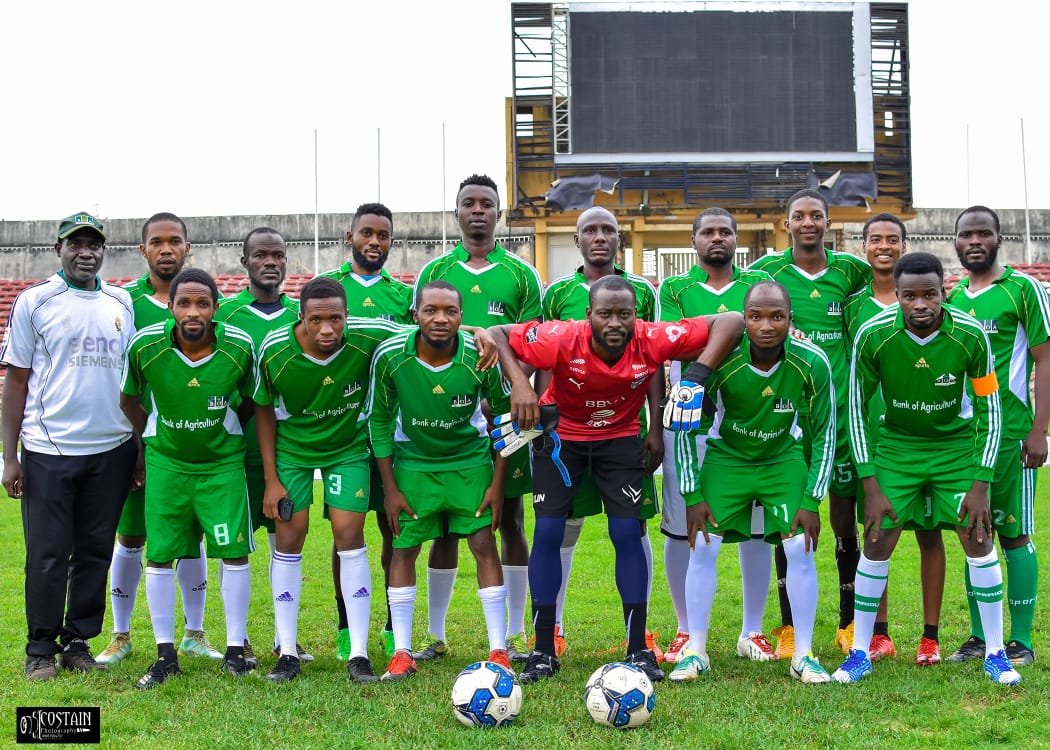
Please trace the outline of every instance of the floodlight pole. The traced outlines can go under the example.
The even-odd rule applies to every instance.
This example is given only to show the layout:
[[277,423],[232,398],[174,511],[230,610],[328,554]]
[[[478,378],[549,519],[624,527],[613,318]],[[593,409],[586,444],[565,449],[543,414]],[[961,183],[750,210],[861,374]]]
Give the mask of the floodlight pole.
[[441,186],[441,204],[440,213],[442,228],[442,243],[441,252],[444,253],[447,248],[447,240],[446,219],[445,215],[446,207],[446,128],[444,121],[442,124],[442,163]]
[[318,198],[319,194],[318,183],[318,132],[316,128],[314,130],[314,169],[315,195],[314,230],[314,275],[316,276],[319,272],[319,202]]
[[1025,236],[1024,257],[1026,265],[1032,263],[1030,223],[1027,177],[1027,171],[1025,141],[1023,116],[1020,120],[1021,142],[1023,177],[1024,200]]

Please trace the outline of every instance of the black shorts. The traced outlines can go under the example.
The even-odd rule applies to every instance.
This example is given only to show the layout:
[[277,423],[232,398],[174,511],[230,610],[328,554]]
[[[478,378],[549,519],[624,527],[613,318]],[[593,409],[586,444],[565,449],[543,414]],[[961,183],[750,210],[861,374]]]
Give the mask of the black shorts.
[[588,469],[594,478],[607,515],[617,517],[638,518],[642,506],[644,469],[642,440],[637,435],[597,441],[561,441],[560,458],[568,472],[572,486],[566,487],[561,472],[552,459],[554,440],[550,435],[544,435],[533,442],[533,508],[537,517],[566,517],[570,515],[574,495]]

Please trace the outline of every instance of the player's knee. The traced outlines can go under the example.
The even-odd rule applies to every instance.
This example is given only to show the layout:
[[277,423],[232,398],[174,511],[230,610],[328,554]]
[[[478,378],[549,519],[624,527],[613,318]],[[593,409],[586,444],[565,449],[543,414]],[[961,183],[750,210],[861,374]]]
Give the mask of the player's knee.
[[1000,533],[999,536],[999,541],[1003,550],[1010,550],[1022,548],[1029,544],[1030,539],[1028,535],[1024,534],[1014,537],[1007,537]]

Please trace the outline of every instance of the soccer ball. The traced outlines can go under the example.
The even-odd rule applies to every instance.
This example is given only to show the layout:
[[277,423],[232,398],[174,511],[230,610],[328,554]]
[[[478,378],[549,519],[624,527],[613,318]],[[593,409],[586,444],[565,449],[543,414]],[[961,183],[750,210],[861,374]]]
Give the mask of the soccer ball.
[[522,702],[522,689],[514,674],[499,664],[487,661],[467,665],[454,680],[451,693],[453,712],[459,721],[469,727],[481,726],[494,727],[509,725],[518,715]]
[[620,729],[634,728],[644,725],[648,720],[655,707],[655,691],[652,682],[640,668],[624,662],[616,662],[600,667],[590,676],[585,689],[585,702],[592,719],[597,723]]

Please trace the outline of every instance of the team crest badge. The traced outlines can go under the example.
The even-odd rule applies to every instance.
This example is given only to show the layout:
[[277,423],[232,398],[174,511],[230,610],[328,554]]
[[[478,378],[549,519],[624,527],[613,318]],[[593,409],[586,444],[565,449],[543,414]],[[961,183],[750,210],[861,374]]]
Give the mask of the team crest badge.
[[210,396],[208,399],[208,410],[224,410],[228,407],[229,399],[227,396]]

